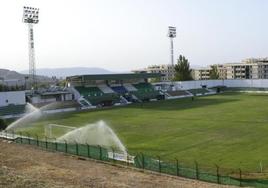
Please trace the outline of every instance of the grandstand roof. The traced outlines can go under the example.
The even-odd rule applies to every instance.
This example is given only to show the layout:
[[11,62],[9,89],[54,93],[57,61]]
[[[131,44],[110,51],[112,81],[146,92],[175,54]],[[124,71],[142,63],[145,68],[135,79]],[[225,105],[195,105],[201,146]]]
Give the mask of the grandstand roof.
[[87,75],[82,75],[72,76],[65,78],[69,81],[75,81],[79,80],[81,81],[88,80],[121,80],[138,79],[155,78],[163,76],[159,73],[129,73],[127,74],[105,74]]

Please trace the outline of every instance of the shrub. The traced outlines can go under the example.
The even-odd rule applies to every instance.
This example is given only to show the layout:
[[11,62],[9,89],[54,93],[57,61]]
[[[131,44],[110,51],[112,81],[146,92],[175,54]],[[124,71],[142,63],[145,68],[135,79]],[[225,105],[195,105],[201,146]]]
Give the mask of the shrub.
[[6,122],[5,121],[5,120],[0,118],[0,130],[4,130],[7,126]]

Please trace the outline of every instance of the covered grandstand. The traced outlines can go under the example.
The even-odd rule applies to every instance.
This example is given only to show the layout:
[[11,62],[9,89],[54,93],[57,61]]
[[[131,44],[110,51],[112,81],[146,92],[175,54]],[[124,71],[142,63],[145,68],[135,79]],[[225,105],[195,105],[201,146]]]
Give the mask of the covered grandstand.
[[87,75],[72,76],[66,78],[68,85],[68,87],[72,89],[76,100],[83,106],[108,106],[118,104],[125,104],[135,102],[141,102],[160,99],[164,99],[164,97],[159,91],[155,90],[154,86],[149,83],[147,79],[154,78],[160,78],[162,75],[158,73],[130,73],[128,74],[109,74]]

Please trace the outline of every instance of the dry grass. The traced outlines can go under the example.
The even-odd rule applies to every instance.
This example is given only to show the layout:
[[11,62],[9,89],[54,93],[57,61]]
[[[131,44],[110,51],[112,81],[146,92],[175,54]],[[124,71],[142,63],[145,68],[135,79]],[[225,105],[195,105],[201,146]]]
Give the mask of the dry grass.
[[21,187],[25,188],[54,187],[65,187],[69,188],[74,187],[155,187],[165,187],[198,188],[231,187],[229,186],[223,186],[176,177],[140,172],[136,170],[120,167],[89,160],[79,160],[75,157],[74,157],[60,153],[47,152],[31,146],[20,145],[13,143],[9,143],[6,141],[0,140],[0,187]]

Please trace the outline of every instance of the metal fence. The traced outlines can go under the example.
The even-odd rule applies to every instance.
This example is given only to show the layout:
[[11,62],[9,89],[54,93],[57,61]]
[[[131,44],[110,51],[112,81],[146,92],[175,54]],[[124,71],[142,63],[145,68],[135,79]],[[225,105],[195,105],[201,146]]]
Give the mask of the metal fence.
[[[120,164],[131,165],[137,168],[166,174],[170,175],[183,177],[208,182],[227,185],[245,186],[256,187],[268,187],[268,180],[263,180],[245,178],[247,175],[243,174],[241,169],[239,169],[232,171],[233,175],[229,175],[221,173],[219,166],[215,165],[215,168],[205,171],[199,167],[198,163],[196,161],[193,168],[186,167],[180,164],[180,162],[176,159],[172,162],[168,162],[161,159],[159,156],[154,158],[143,154],[144,153],[140,153],[134,156],[134,163],[129,163],[128,159],[124,162],[120,161]],[[120,152],[113,149],[109,152],[106,148],[99,146],[94,146],[86,144],[73,144],[65,142],[66,143],[60,143],[55,140],[53,141],[45,139],[39,139],[38,136],[32,137],[28,133],[27,137],[23,136],[15,136],[13,132],[13,134],[6,134],[6,138],[12,139],[17,143],[25,144],[34,145],[40,148],[52,151],[57,151],[87,158],[115,163],[117,160],[115,156]]]

